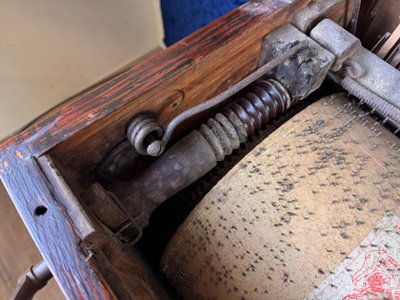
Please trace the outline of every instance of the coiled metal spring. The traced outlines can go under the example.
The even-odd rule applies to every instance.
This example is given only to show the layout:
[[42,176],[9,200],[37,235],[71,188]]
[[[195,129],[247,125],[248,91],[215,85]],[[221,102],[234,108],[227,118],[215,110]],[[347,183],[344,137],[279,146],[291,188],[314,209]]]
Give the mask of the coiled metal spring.
[[285,88],[276,80],[271,79],[267,80],[261,80],[254,83],[246,94],[234,101],[214,117],[209,119],[206,124],[202,124],[199,131],[207,140],[215,153],[217,161],[223,160],[226,155],[230,155],[233,150],[237,148],[260,129],[263,124],[267,123],[289,108],[291,104],[291,97]]
[[157,150],[153,150],[155,143],[153,142],[157,142],[157,138],[161,138],[164,132],[163,127],[152,113],[143,113],[135,117],[135,118],[131,123],[128,128],[127,137],[130,142],[134,147],[139,154],[144,155],[149,155],[149,153],[155,153],[157,154],[152,156],[158,156]]
[[[307,40],[293,44],[290,48],[267,63],[223,92],[212,98],[191,108],[175,117],[168,125],[165,130],[160,124],[154,116],[147,114],[140,114],[134,118],[128,129],[128,139],[139,154],[143,155],[158,156],[162,154],[175,129],[186,120],[201,112],[205,111],[221,103],[269,72],[302,49],[307,48],[308,42]],[[285,110],[290,104],[290,99],[289,95],[282,85],[276,81],[269,80],[267,81],[261,81],[255,85],[254,90],[248,94],[229,109],[241,120],[246,128],[247,134],[253,134],[254,130],[258,128],[263,121],[278,113],[280,103],[276,108],[267,95],[272,99],[280,99],[286,103],[283,107]],[[208,125],[216,132],[221,129],[214,121],[220,122],[220,126],[230,126],[218,115],[215,120],[209,120],[213,125]],[[221,114],[233,124],[236,122],[229,111]],[[231,140],[236,147],[236,137],[232,136]],[[242,135],[239,131],[239,142],[242,138]],[[224,144],[228,152],[230,147],[226,147],[226,140]],[[254,124],[249,123],[250,118]]]

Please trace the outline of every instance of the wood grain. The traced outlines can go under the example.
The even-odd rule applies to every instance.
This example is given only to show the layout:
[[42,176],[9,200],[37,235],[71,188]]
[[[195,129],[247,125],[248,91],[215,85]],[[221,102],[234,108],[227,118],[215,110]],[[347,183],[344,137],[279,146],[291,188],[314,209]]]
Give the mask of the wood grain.
[[[104,277],[113,275],[95,264],[102,261],[103,254],[94,252],[83,240],[77,227],[63,203],[64,197],[55,186],[54,178],[45,175],[36,159],[51,149],[53,156],[67,168],[74,167],[83,178],[90,170],[90,166],[99,160],[108,149],[122,138],[128,121],[135,113],[143,110],[152,109],[161,114],[163,122],[183,110],[219,92],[245,76],[255,67],[258,56],[259,46],[264,35],[277,26],[289,20],[291,14],[307,2],[306,0],[294,1],[251,1],[173,46],[163,51],[146,61],[129,69],[69,101],[43,117],[23,132],[4,142],[1,146],[0,176],[17,209],[30,233],[65,295],[72,299],[80,298],[103,299],[116,298],[113,288]],[[182,90],[185,96],[175,109],[168,97],[175,99],[176,91]],[[149,298],[139,293],[143,284],[137,281],[130,284],[132,289],[137,288],[138,296]],[[42,215],[34,214],[39,205],[48,210]],[[123,288],[118,287],[119,293],[124,293]],[[139,273],[131,278],[141,278]],[[152,293],[150,285],[146,293]]]
[[[62,168],[62,178],[71,173],[80,185],[72,190],[77,196],[91,178],[93,168],[113,146],[124,138],[126,126],[134,115],[145,110],[154,110],[164,125],[180,112],[213,96],[237,82],[255,69],[262,39],[269,31],[290,20],[292,14],[310,1],[306,0],[258,0],[249,2],[198,31],[171,47],[132,67],[77,96],[51,111],[25,130],[0,144],[0,176],[27,228],[66,296],[70,298],[115,298],[117,290],[124,294],[122,286],[110,286],[109,278],[115,275],[102,267],[104,251],[97,247],[96,252],[84,239],[84,235],[65,202],[66,198],[53,175],[45,173],[38,162],[43,155],[50,155]],[[145,289],[139,273],[131,278],[130,288],[139,291],[137,295],[145,298],[152,294],[151,285]],[[44,215],[36,215],[35,210],[39,205],[48,209]],[[110,233],[103,231],[99,235],[106,236]],[[119,265],[124,265],[123,259]]]
[[[84,128],[72,137],[56,146],[51,152],[55,158],[63,161],[83,182],[89,178],[89,174],[97,164],[115,144],[125,138],[127,126],[132,117],[143,111],[153,111],[164,126],[179,113],[220,93],[245,77],[257,67],[258,56],[264,36],[286,21],[290,21],[292,15],[309,1],[302,0],[284,4],[280,1],[251,1],[240,8],[210,24],[145,62],[127,71],[132,75],[123,80],[130,81],[130,85],[114,84],[104,96],[107,101],[101,112],[108,111],[107,116]],[[341,20],[346,24],[350,18],[353,1],[342,0],[339,4],[326,13],[332,20]],[[186,123],[176,131],[181,136],[190,130]],[[110,108],[109,103],[118,101],[118,107]],[[99,96],[95,95],[90,101],[97,101]],[[90,109],[90,114],[97,116],[96,112]],[[125,92],[119,97],[120,87]]]
[[[0,214],[1,224],[0,235],[0,299],[4,300],[8,299],[17,285],[17,280],[21,273],[26,272],[28,268],[42,260],[42,257],[34,244],[17,212],[5,190],[2,184],[0,184]],[[48,300],[60,300],[64,298],[55,280],[51,280],[44,290],[40,291],[37,295],[37,299]]]
[[[6,189],[13,201],[29,232],[54,276],[58,282],[64,294],[72,299],[87,298],[111,299],[113,296],[102,276],[96,272],[96,268],[88,256],[81,252],[79,238],[64,207],[60,205],[60,195],[55,194],[51,184],[42,172],[35,159],[22,156],[21,152],[16,150],[16,156],[2,157],[0,173]],[[44,207],[45,214],[38,214],[37,207]]]
[[400,6],[400,2],[396,0],[372,0],[368,1],[362,1],[362,8],[360,12],[360,20],[358,28],[358,34],[365,48],[370,49],[377,43],[384,34],[388,32],[390,33],[394,31],[399,24]]
[[[80,173],[88,170],[105,155],[107,151],[124,137],[127,124],[132,117],[140,111],[153,110],[159,115],[164,124],[180,112],[217,94],[249,74],[256,66],[262,38],[271,30],[290,19],[291,14],[306,4],[308,0],[291,1],[275,0],[266,0],[262,1],[251,1],[203,28],[146,61],[130,69],[77,97],[45,117],[22,133],[7,143],[16,144],[29,140],[29,151],[36,156],[41,154],[61,143],[63,144],[52,150],[53,155],[60,158]],[[171,102],[177,92],[185,96],[178,101]]]

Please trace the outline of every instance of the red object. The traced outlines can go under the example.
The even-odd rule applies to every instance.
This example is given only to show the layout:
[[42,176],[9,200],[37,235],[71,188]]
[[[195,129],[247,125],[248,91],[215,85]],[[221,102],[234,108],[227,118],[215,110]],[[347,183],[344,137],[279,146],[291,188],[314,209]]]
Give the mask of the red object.
[[344,297],[343,300],[374,299],[400,299],[400,264],[395,259],[388,255],[387,250],[383,248],[379,248],[379,249],[366,252],[362,267],[352,276],[352,283],[354,288],[354,292]]

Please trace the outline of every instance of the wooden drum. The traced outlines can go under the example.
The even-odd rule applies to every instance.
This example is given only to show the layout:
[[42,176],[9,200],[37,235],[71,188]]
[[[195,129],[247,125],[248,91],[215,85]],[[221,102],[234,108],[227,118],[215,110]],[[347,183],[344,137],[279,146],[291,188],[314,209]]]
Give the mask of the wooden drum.
[[182,297],[186,299],[342,299],[400,299],[400,293],[400,164],[399,139],[343,96],[334,95],[320,100],[292,118],[262,142],[226,175],[206,196],[191,213],[176,233],[165,250],[162,261],[162,269]]

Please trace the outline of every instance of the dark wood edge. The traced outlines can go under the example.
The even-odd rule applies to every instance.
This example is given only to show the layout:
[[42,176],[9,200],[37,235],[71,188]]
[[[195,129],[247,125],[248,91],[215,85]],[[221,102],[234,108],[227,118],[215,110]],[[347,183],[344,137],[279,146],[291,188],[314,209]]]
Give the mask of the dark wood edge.
[[171,78],[176,78],[195,61],[203,60],[209,55],[255,26],[262,20],[267,20],[280,13],[282,23],[306,1],[269,0],[250,2],[235,10],[164,51],[108,80],[71,100],[50,112],[19,134],[7,140],[0,145],[1,156],[0,161],[0,176],[19,213],[38,248],[64,293],[70,299],[111,299],[116,297],[90,255],[95,255],[85,246],[81,235],[62,198],[61,191],[54,186],[54,178],[48,178],[37,159],[49,150],[91,124],[120,109],[128,102],[138,98]]
[[12,145],[16,146],[24,144],[34,156],[39,156],[84,128],[123,107],[126,103],[142,96],[162,83],[174,77],[178,77],[183,71],[196,62],[203,60],[209,55],[246,32],[262,20],[272,19],[278,15],[286,14],[287,18],[289,12],[294,12],[306,4],[308,0],[289,1],[285,0],[266,0],[262,1],[251,1],[245,4],[194,33],[181,41],[155,55],[151,58],[129,69],[71,100],[42,118],[21,133],[4,141],[0,147],[4,149]]
[[[128,102],[136,101],[162,84],[168,83],[171,78],[178,80],[181,74],[195,63],[205,62],[210,55],[216,53],[241,36],[248,34],[251,28],[263,26],[271,19],[280,17],[279,22],[288,21],[291,14],[306,4],[308,0],[293,1],[281,0],[260,0],[247,3],[169,48],[158,53],[149,59],[137,65],[75,97],[43,117],[19,134],[3,142],[0,146],[0,176],[17,209],[36,244],[48,264],[65,295],[72,299],[82,298],[99,299],[116,298],[96,266],[82,249],[82,236],[61,197],[60,192],[55,189],[52,177],[48,178],[38,162],[38,158],[61,143],[67,140],[92,124],[100,121],[115,112],[124,108]],[[36,216],[35,209],[41,205],[48,209],[44,215]],[[268,29],[258,32],[260,41]]]
[[0,158],[0,175],[7,191],[11,197],[30,234],[61,288],[65,296],[71,299],[114,299],[113,295],[102,275],[96,272],[97,268],[93,265],[89,256],[85,256],[80,248],[82,240],[69,215],[70,213],[61,199],[61,195],[57,193],[54,186],[46,176],[35,158],[31,156],[25,157],[19,150],[15,150],[15,154]]

